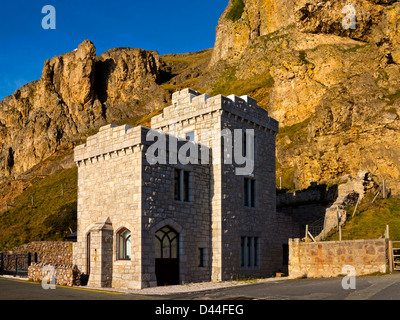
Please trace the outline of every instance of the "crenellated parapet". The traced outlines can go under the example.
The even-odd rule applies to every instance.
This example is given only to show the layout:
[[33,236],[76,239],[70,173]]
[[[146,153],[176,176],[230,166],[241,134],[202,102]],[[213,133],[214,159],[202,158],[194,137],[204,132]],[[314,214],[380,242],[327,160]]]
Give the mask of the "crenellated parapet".
[[259,126],[277,133],[279,130],[279,123],[268,115],[266,110],[258,106],[257,101],[247,95],[239,97],[235,95],[231,95],[227,97],[222,95],[211,97],[207,94],[202,94],[191,89],[185,89],[172,94],[172,105],[164,109],[162,114],[156,116],[151,119],[151,127],[154,129],[161,129],[172,124],[188,121],[194,121],[198,118],[202,119],[205,115],[212,115],[216,113],[220,114],[225,112],[230,116],[234,116],[255,126]]
[[[174,93],[172,97],[172,105],[164,109],[162,114],[156,116],[151,119],[151,126],[153,130],[158,130],[162,131],[168,126],[180,123],[184,124],[197,122],[201,122],[206,119],[214,116],[218,117],[224,114],[228,117],[233,117],[237,120],[244,122],[250,126],[257,127],[271,134],[276,134],[279,129],[279,125],[277,121],[268,116],[268,112],[264,109],[258,106],[256,100],[248,96],[242,96],[240,97],[233,95],[226,97],[222,95],[211,97],[206,94],[202,94],[191,89],[184,89],[184,90]],[[135,147],[141,149],[146,145],[150,146],[153,141],[148,141],[147,136],[150,129],[145,127],[140,126],[135,128],[128,125],[117,126],[111,124],[100,128],[97,134],[88,138],[86,144],[76,147],[74,159],[78,166],[109,159],[134,152]],[[180,145],[185,142],[179,142]],[[169,139],[168,133],[166,138]]]
[[75,148],[74,159],[78,166],[85,164],[88,162],[97,162],[105,159],[115,157],[128,152],[132,153],[136,147],[146,144],[146,134],[151,129],[140,126],[135,128],[127,125],[119,126],[110,124],[101,128],[97,134],[88,138],[86,143]]
[[[75,148],[74,161],[79,166],[111,159],[139,151],[143,151],[144,147],[150,146],[159,139],[159,133],[164,139],[164,143],[158,143],[157,146],[158,149],[167,153],[177,154],[178,150],[188,141],[180,139],[168,134],[142,126],[134,127],[127,125],[117,126],[112,124],[100,128],[98,133],[88,138],[86,143]],[[194,148],[198,150],[197,155],[194,159],[189,158],[196,163],[201,156],[201,151],[203,147],[197,143],[193,143]],[[172,143],[176,144],[176,151],[169,148]],[[170,142],[171,139],[175,139],[177,142]]]

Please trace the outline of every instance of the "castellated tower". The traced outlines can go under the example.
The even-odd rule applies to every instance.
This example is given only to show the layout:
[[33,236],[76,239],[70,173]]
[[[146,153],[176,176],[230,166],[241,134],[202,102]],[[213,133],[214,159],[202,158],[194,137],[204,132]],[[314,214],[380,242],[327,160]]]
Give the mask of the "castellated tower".
[[[102,287],[137,288],[187,282],[216,281],[250,277],[268,277],[282,268],[282,245],[276,241],[279,231],[276,221],[275,137],[278,131],[278,122],[268,116],[267,111],[258,106],[255,100],[247,96],[211,96],[186,89],[173,94],[171,106],[165,108],[161,114],[152,118],[151,128],[122,126],[118,127],[111,125],[101,128],[98,134],[89,138],[86,144],[75,149],[75,161],[78,167],[78,241],[74,246],[74,262],[82,272],[89,274],[89,284]],[[148,154],[155,140],[148,141],[149,132],[165,132],[166,141],[177,140],[178,149],[190,143],[197,152],[189,163],[149,163]],[[233,132],[244,132],[240,140],[244,151],[251,143],[254,154],[251,173],[238,174],[238,169],[244,165],[236,161],[234,152],[229,153],[229,140],[236,147],[237,138]],[[173,152],[167,142],[164,150],[168,159],[172,159]],[[221,136],[221,132],[232,133],[231,139]],[[209,151],[209,157],[204,158],[204,151]]]

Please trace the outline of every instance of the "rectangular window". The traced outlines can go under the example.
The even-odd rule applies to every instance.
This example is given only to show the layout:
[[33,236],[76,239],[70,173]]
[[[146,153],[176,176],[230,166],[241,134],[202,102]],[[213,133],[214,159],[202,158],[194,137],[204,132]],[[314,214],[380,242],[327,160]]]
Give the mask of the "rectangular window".
[[283,260],[282,262],[283,266],[287,266],[289,263],[289,246],[288,244],[284,244],[282,245],[283,255]]
[[204,248],[199,248],[199,267],[205,267],[206,265],[206,249]]
[[187,171],[183,171],[183,201],[188,202],[190,201],[189,194],[190,177],[190,173]]
[[255,179],[246,177],[245,179],[244,177],[244,206],[249,207],[255,207],[256,198],[256,194]]
[[174,185],[174,190],[175,200],[181,200],[180,197],[181,192],[180,191],[180,170],[175,170]]
[[190,202],[190,194],[191,176],[191,172],[180,169],[175,169],[174,184],[174,196],[175,200],[179,201]]
[[241,250],[240,248],[241,256],[241,267],[244,268],[251,268],[258,267],[259,265],[259,238],[257,237],[241,237]]
[[244,267],[245,265],[245,237],[241,237],[241,267]]

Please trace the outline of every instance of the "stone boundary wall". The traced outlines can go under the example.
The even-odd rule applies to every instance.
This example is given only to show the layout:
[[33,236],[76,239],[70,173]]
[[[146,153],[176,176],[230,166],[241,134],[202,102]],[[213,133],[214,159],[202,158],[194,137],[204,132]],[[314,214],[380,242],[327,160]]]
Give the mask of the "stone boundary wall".
[[14,248],[9,251],[3,252],[4,257],[9,256],[14,256],[20,254],[33,253],[31,254],[37,253],[37,259],[35,262],[33,254],[32,257],[32,262],[41,263],[45,263],[55,265],[72,265],[72,242],[50,241],[45,242],[33,242]]
[[332,203],[337,200],[338,195],[337,186],[329,187],[323,184],[321,185],[317,185],[311,186],[306,189],[293,192],[287,192],[277,191],[277,207],[279,208],[283,207],[305,205],[326,203],[324,204]]
[[45,270],[54,270],[54,276],[56,280],[56,285],[71,286],[69,287],[76,286],[81,286],[81,273],[76,266],[68,265],[70,266],[60,265],[53,266],[43,263],[37,263],[39,264],[34,263],[29,267],[28,272],[28,279],[35,282],[42,282],[43,278],[47,276],[48,279],[50,279],[50,272]]
[[373,273],[387,273],[390,269],[390,255],[389,251],[390,245],[390,241],[386,239],[368,240],[339,241],[325,242],[301,242],[300,239],[289,239],[289,278],[293,279],[303,277],[311,278],[330,277],[336,277],[344,274],[342,270],[344,266],[349,265],[354,267],[356,271],[356,276],[372,274]]

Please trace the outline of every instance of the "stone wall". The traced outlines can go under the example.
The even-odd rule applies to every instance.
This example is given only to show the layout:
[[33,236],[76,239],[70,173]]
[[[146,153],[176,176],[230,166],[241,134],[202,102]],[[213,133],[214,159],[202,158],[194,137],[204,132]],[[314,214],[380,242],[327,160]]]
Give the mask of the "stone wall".
[[[80,286],[81,282],[80,283],[81,274],[77,267],[71,265],[67,266],[63,265],[59,265],[53,266],[48,264],[42,263],[33,263],[28,270],[28,278],[32,281],[37,282],[41,282],[45,277],[49,280],[52,275],[54,275],[56,281],[55,285],[72,286]],[[54,270],[54,274],[52,274],[52,270]]]
[[[113,262],[112,271],[112,287],[137,289],[142,287],[141,280],[142,271],[141,252],[141,241],[142,231],[140,227],[141,223],[142,153],[143,149],[142,140],[146,135],[142,128],[106,126],[101,128],[98,134],[89,138],[87,145],[75,148],[75,160],[78,164],[78,220],[77,241],[74,245],[74,262],[82,273],[90,274],[89,285],[101,287],[104,279],[110,276],[105,274],[107,268],[102,260],[101,239],[103,232],[100,226],[107,224],[109,229],[113,230],[113,240],[111,257],[106,257]],[[132,234],[131,261],[116,260],[117,253],[116,234],[123,228],[130,230]]]
[[366,275],[378,272],[385,273],[389,271],[390,267],[389,240],[384,239],[372,240],[339,241],[331,242],[302,242],[298,239],[289,239],[289,277],[293,279],[301,277],[319,278],[320,277],[335,277],[343,274],[343,267],[349,265],[355,268],[357,276],[362,275]]
[[319,203],[332,203],[337,199],[338,193],[337,186],[327,187],[327,184],[318,184],[314,183],[306,189],[293,192],[278,191],[277,196],[277,208],[292,206],[291,207],[298,205],[307,205]]
[[14,255],[28,253],[37,253],[37,259],[35,262],[32,254],[32,262],[52,264],[53,265],[72,265],[72,242],[47,241],[37,242],[31,242],[12,249],[12,250],[4,252],[4,256],[10,255]]

